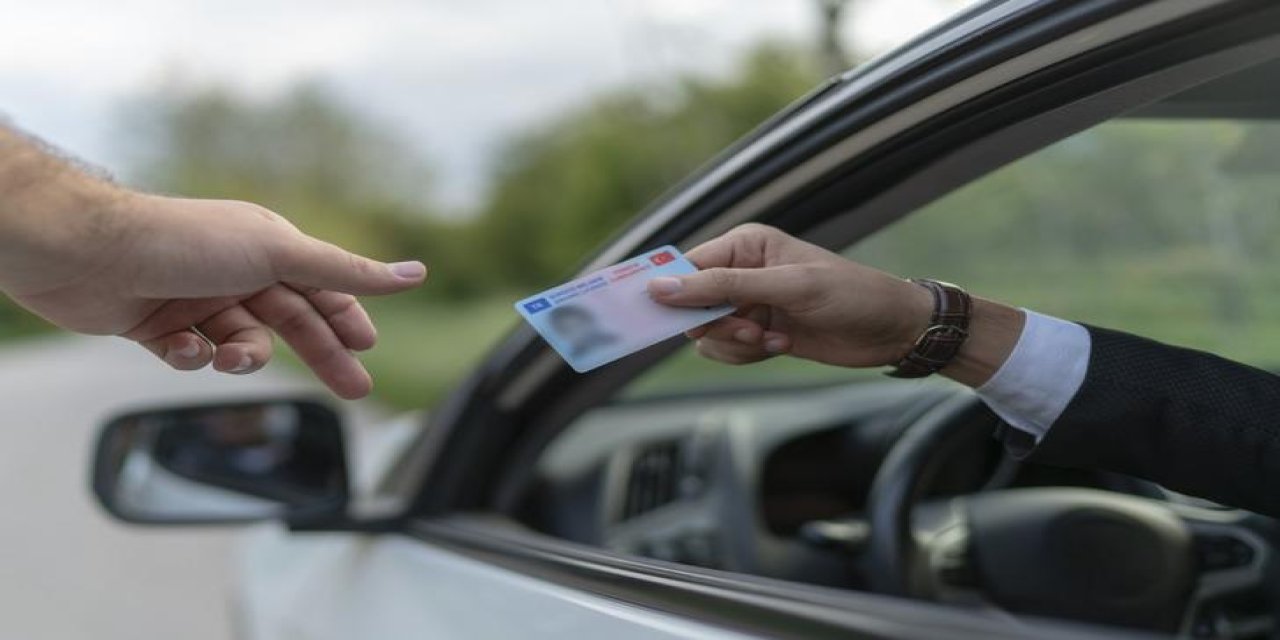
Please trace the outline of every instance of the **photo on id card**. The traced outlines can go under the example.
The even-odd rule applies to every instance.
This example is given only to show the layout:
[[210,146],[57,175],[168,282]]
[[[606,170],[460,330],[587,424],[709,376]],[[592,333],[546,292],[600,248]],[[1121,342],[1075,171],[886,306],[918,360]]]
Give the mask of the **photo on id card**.
[[698,269],[672,246],[665,246],[516,302],[515,308],[561,356],[578,372],[586,372],[728,314],[734,310],[729,304],[706,308],[681,308],[655,303],[647,293],[647,282],[655,277],[676,276],[694,272]]

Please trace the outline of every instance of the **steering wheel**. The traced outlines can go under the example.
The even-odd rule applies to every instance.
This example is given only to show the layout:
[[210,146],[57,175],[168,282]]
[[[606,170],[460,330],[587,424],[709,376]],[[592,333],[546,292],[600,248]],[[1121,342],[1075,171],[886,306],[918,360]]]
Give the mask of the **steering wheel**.
[[935,475],[959,444],[990,435],[997,418],[967,390],[938,402],[905,430],[882,464],[873,483],[867,512],[870,530],[863,562],[871,588],[884,593],[944,601],[994,604],[1012,611],[1172,632],[1218,634],[1228,622],[1204,604],[1224,594],[1260,586],[1272,548],[1255,528],[1256,517],[1242,512],[1191,506],[1099,490],[1078,488],[1031,488],[995,489],[943,500],[922,500]]

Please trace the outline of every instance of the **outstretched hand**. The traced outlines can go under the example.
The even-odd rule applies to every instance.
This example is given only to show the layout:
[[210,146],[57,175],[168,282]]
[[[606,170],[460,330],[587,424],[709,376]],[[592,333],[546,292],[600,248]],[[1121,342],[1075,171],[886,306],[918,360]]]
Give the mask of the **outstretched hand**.
[[126,192],[115,194],[106,207],[64,227],[35,235],[40,239],[5,257],[6,268],[0,271],[0,285],[16,302],[63,328],[84,333],[122,336],[139,343],[176,369],[193,370],[212,364],[217,371],[240,374],[258,370],[272,358],[272,332],[280,336],[334,393],[345,398],[363,397],[372,389],[370,376],[352,352],[372,348],[377,337],[373,323],[354,295],[388,294],[419,286],[427,273],[421,262],[387,264],[364,258],[303,234],[279,215],[246,202],[178,199]]

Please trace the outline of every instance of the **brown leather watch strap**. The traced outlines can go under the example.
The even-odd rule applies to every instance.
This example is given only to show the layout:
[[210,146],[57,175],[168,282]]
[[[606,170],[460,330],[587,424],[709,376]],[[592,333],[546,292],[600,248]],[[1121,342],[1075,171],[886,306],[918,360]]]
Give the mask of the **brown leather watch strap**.
[[972,308],[971,298],[965,291],[956,285],[929,279],[910,279],[915,283],[929,290],[934,296],[934,311],[929,325],[917,339],[911,351],[904,356],[887,375],[899,378],[919,378],[928,376],[940,370],[955,357],[967,337]]

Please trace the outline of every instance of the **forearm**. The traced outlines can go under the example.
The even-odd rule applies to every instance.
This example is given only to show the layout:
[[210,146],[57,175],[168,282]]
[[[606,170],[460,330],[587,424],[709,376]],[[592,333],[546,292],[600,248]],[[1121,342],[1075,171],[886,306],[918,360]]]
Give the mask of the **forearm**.
[[91,175],[45,149],[41,144],[13,130],[0,126],[0,288],[10,293],[9,284],[17,280],[31,281],[29,271],[53,254],[109,237],[108,231],[117,223],[109,213],[113,203],[127,193],[105,180]]
[[1061,466],[1104,469],[1146,478],[1172,489],[1274,516],[1280,515],[1280,493],[1274,489],[1280,482],[1280,438],[1276,438],[1280,400],[1280,376],[1203,352],[1168,345],[1115,331],[1090,327],[1091,345],[1089,372],[1074,399],[1038,445],[1025,451],[1036,461]]

